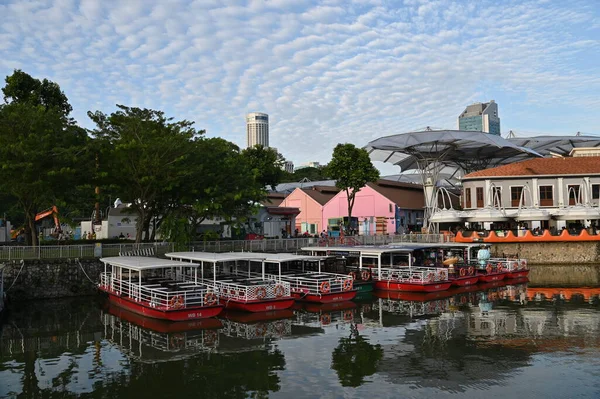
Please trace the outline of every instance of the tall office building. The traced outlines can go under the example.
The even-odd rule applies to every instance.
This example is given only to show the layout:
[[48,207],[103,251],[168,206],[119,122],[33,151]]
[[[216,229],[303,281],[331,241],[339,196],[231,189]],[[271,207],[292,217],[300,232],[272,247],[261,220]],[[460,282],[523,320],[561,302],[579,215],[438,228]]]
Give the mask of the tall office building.
[[468,106],[458,118],[458,125],[459,130],[472,131],[477,131],[486,132],[491,134],[500,135],[500,119],[498,116],[498,106],[493,99],[488,103],[476,103]]
[[259,113],[250,113],[246,115],[247,144],[247,147],[252,147],[257,145],[261,145],[265,147],[269,147],[269,124],[268,115],[264,113]]

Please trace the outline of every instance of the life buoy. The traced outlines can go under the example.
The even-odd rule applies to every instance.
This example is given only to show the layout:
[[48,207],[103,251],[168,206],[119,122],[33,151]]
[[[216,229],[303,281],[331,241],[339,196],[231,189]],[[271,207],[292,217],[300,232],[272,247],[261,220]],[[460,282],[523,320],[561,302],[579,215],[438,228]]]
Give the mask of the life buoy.
[[206,330],[203,332],[204,338],[204,344],[209,345],[211,345],[215,343],[217,339],[217,332],[213,330]]
[[461,277],[464,277],[466,274],[466,270],[465,268],[461,268],[459,273]]
[[283,286],[279,284],[275,286],[274,291],[275,296],[278,298],[282,297],[285,293],[285,290]]
[[447,279],[447,275],[445,270],[441,270],[443,271],[440,271],[438,275],[439,279],[439,280],[443,281]]
[[497,266],[497,272],[502,272],[504,269],[503,265],[500,263],[498,263]]
[[328,314],[323,314],[322,316],[321,314],[320,320],[322,325],[327,325],[331,323],[331,316]]
[[466,296],[462,296],[460,300],[461,305],[462,304],[466,304],[467,303],[467,299]]
[[321,293],[325,293],[323,294],[329,293],[331,286],[329,282],[327,281],[325,281],[321,283],[320,288]]
[[427,276],[427,281],[431,282],[434,281],[435,277],[435,274],[432,272],[430,272]]
[[217,301],[217,297],[214,293],[210,292],[209,292],[205,295],[204,299],[204,303],[206,306],[210,306],[215,305]]
[[179,295],[172,297],[169,301],[169,307],[173,309],[178,309],[182,307],[183,307],[183,298]]
[[355,272],[353,271],[349,273],[348,276],[352,278],[353,282],[355,280],[357,276]]
[[180,348],[183,346],[184,340],[184,336],[181,334],[175,334],[170,337],[170,347],[173,348]]
[[492,271],[492,265],[490,264],[488,264],[486,268],[486,271],[489,275]]
[[343,314],[343,318],[345,321],[349,321],[353,320],[353,314],[352,310],[345,310]]
[[527,261],[525,260],[521,260],[521,269],[525,269],[527,266]]
[[267,332],[267,328],[266,325],[261,323],[256,325],[256,335],[260,337],[261,337],[265,336]]
[[514,262],[512,265],[511,269],[514,271],[515,271],[518,269],[518,265],[517,262]]
[[469,266],[468,271],[469,275],[473,275],[475,271],[474,267],[473,266]]
[[267,293],[265,288],[263,287],[258,287],[256,290],[256,295],[257,299],[261,300],[265,298]]
[[361,279],[364,281],[368,281],[370,279],[371,275],[370,271],[368,270],[363,270],[361,273]]
[[345,280],[344,279],[343,285],[343,289],[344,291],[348,291],[352,289],[353,285],[353,281],[349,279]]

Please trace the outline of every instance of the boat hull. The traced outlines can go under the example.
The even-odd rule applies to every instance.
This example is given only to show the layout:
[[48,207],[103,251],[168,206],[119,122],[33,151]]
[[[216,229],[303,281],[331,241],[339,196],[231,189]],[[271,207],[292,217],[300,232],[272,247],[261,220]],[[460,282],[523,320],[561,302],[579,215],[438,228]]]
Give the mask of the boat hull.
[[452,286],[459,287],[468,286],[476,284],[479,280],[479,276],[463,276],[465,277],[460,277],[450,280],[452,284]]
[[226,309],[230,309],[248,312],[264,312],[288,309],[294,304],[295,300],[292,296],[283,298],[270,300],[250,301],[242,301],[224,298],[220,298],[220,303],[225,306]]
[[294,298],[298,301],[317,303],[322,303],[322,304],[338,302],[350,301],[356,296],[357,292],[356,290],[347,291],[334,293],[322,294],[316,294],[297,292],[293,293]]
[[356,281],[355,279],[353,286],[358,292],[358,293],[371,292],[374,290],[374,285],[372,281],[365,282],[361,281]]
[[163,310],[152,308],[145,304],[133,301],[125,297],[121,297],[111,293],[108,293],[110,301],[114,304],[132,312],[148,317],[165,320],[174,321],[180,321],[209,318],[217,316],[223,309],[223,305],[219,305],[171,310]]
[[218,318],[210,318],[190,320],[178,322],[172,322],[144,316],[130,311],[109,301],[108,304],[107,309],[109,313],[123,320],[127,321],[143,328],[149,329],[161,333],[173,333],[209,329],[216,329],[224,327],[222,323]]
[[520,278],[527,277],[529,273],[529,270],[518,270],[520,271],[509,272],[507,278],[511,279],[515,279]]
[[428,283],[411,283],[388,281],[375,281],[375,289],[378,290],[397,291],[420,292],[431,292],[444,291],[448,289],[452,285],[451,281]]
[[294,316],[294,312],[290,309],[286,309],[276,310],[264,312],[254,312],[250,313],[246,312],[241,312],[233,310],[226,309],[224,313],[219,317],[237,322],[244,323],[253,323],[257,322],[270,321],[290,318]]
[[485,283],[489,283],[504,280],[507,276],[508,273],[502,272],[501,273],[497,273],[483,274],[479,275],[479,281]]
[[392,291],[387,290],[383,291],[374,291],[374,295],[378,298],[385,299],[420,302],[424,302],[434,300],[447,298],[453,295],[450,291],[422,292],[398,291]]

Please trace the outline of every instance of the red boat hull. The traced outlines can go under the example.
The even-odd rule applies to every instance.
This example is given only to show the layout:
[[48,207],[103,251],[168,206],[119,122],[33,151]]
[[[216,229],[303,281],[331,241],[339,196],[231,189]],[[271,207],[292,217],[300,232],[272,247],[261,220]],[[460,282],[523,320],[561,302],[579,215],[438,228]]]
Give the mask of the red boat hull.
[[518,271],[510,272],[508,273],[508,277],[509,279],[513,279],[527,277],[529,273],[529,270],[520,270]]
[[127,321],[143,328],[155,331],[161,333],[173,333],[209,329],[216,329],[224,327],[222,323],[218,318],[211,318],[191,320],[178,322],[173,322],[151,318],[135,313],[109,302],[108,307],[108,312],[113,315],[123,320]]
[[136,302],[125,297],[121,297],[108,292],[109,298],[114,304],[132,312],[148,317],[165,320],[174,321],[182,321],[208,318],[217,316],[223,309],[223,305],[219,305],[171,310],[161,310],[156,308],[152,308],[142,302]]
[[489,283],[503,280],[507,277],[508,273],[504,272],[499,273],[482,274],[478,276],[480,282]]
[[378,290],[401,291],[416,292],[430,292],[445,291],[453,284],[449,281],[444,282],[424,283],[410,283],[387,281],[375,281],[375,289]]
[[243,301],[231,300],[224,298],[220,298],[220,303],[224,305],[226,309],[231,309],[249,312],[264,312],[288,309],[295,303],[295,299],[291,297],[281,298],[281,299],[253,301]]
[[479,276],[462,276],[464,277],[460,277],[453,279],[451,279],[452,286],[460,287],[473,285],[477,283],[479,280]]
[[322,294],[307,294],[300,292],[294,292],[293,295],[295,299],[299,301],[319,303],[329,303],[349,301],[353,299],[356,296],[357,292],[356,290],[347,291],[334,293]]
[[308,303],[304,305],[303,309],[311,313],[331,312],[333,311],[340,310],[355,309],[357,306],[355,302],[349,301],[344,302],[338,302],[322,304]]

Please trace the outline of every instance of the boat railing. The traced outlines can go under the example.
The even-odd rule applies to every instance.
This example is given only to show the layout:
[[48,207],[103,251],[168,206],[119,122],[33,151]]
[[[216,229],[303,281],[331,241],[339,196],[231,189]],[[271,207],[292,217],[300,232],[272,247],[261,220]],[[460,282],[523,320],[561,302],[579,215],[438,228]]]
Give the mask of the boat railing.
[[256,323],[243,323],[227,319],[222,319],[223,327],[221,333],[229,337],[246,339],[269,338],[280,338],[292,335],[292,323],[290,319],[286,319],[271,321],[260,321]]
[[128,298],[143,305],[161,310],[175,310],[193,307],[210,306],[214,305],[218,302],[218,298],[215,288],[211,287],[206,284],[200,284],[188,281],[183,281],[177,282],[173,281],[163,285],[159,284],[140,285],[139,283],[132,283],[114,277],[112,273],[105,272],[100,274],[100,288],[119,296]]
[[288,274],[281,274],[281,280],[288,282],[291,286],[292,293],[293,292],[308,294],[321,294],[340,293],[352,290],[353,286],[353,282],[351,277],[343,274],[327,273],[318,273],[302,272],[304,273]]
[[[138,352],[136,355],[143,356],[139,343],[155,349],[166,352],[178,352],[182,350],[190,349],[196,351],[213,351],[218,345],[218,332],[215,330],[195,330],[181,332],[167,333],[158,332],[141,327],[108,313],[104,313],[102,319],[103,325],[107,327],[106,338],[114,342],[123,348]],[[137,342],[131,343],[132,340]]]
[[221,281],[217,280],[214,284],[220,298],[224,298],[237,300],[248,301],[277,299],[291,296],[291,288],[290,283],[282,281],[266,281],[262,279],[254,278],[246,280],[242,283],[231,281]]
[[500,269],[500,267],[504,270],[512,271],[523,270],[527,269],[527,262],[525,259],[517,258],[490,258],[487,262],[497,269]]
[[383,281],[393,281],[413,283],[424,283],[446,281],[448,280],[448,272],[446,268],[427,267],[417,266],[404,266],[406,267],[384,268],[378,269],[373,267],[372,272],[373,279]]
[[449,305],[449,301],[446,299],[435,300],[426,302],[389,299],[381,299],[378,301],[374,302],[374,308],[377,309],[381,308],[382,311],[395,314],[406,315],[413,317],[425,316],[426,315],[440,314],[448,310]]

